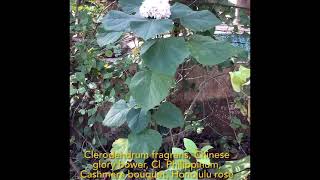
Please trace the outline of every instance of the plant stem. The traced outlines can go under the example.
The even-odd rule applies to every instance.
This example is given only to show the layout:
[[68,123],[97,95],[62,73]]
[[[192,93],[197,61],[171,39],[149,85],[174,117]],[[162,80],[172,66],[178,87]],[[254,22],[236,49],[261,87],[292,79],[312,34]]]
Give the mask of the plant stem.
[[174,142],[172,133],[172,129],[170,127],[170,135],[172,143],[172,146],[175,147],[175,143]]
[[70,157],[69,162],[72,168],[76,171],[77,175],[81,174],[80,173],[80,171],[71,159]]

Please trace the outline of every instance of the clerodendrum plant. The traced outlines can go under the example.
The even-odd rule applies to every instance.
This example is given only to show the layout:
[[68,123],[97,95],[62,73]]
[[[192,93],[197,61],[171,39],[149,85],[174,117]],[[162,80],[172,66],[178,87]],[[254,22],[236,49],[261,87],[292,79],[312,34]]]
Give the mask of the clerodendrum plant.
[[[126,122],[131,131],[127,139],[119,139],[113,143],[112,152],[131,153],[150,153],[158,151],[162,143],[162,136],[158,131],[148,128],[152,118],[159,125],[169,128],[183,127],[184,123],[182,111],[170,102],[163,102],[168,95],[170,90],[174,85],[174,76],[179,65],[183,63],[190,56],[203,65],[216,65],[239,53],[239,49],[226,42],[218,41],[210,37],[197,34],[197,32],[202,32],[213,28],[222,23],[214,14],[207,10],[198,11],[194,11],[186,5],[180,3],[176,3],[170,6],[168,0],[132,0],[118,0],[122,11],[109,11],[102,21],[102,25],[105,31],[97,36],[98,44],[101,46],[117,41],[123,33],[132,33],[144,42],[139,50],[144,68],[135,74],[130,83],[129,88],[131,96],[130,101],[120,100],[113,104],[102,124],[109,127],[119,127]],[[182,29],[185,33],[172,33],[177,29]],[[133,159],[117,159],[115,160],[126,162]],[[134,159],[137,162],[141,162],[145,159]],[[122,168],[114,165],[113,170]],[[149,111],[154,108],[152,116]]]

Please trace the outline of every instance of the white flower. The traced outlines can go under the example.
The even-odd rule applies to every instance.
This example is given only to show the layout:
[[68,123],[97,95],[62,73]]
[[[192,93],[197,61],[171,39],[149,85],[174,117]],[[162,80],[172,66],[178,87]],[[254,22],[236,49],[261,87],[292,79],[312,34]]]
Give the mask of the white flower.
[[149,18],[162,19],[166,19],[170,17],[171,15],[169,0],[144,0],[139,10],[140,11],[140,15],[146,18],[151,17]]

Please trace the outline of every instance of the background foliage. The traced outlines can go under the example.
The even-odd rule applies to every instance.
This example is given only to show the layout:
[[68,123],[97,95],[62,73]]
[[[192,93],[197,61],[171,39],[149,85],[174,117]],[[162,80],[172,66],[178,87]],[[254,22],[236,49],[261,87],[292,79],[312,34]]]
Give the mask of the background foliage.
[[[223,166],[222,171],[235,171],[237,180],[248,176],[250,166],[243,164],[248,163],[249,149],[242,146],[248,145],[250,112],[250,62],[247,39],[251,36],[243,28],[250,27],[249,17],[246,9],[241,8],[238,16],[240,24],[235,23],[235,6],[227,1],[180,1],[172,6],[173,17],[165,20],[139,19],[129,14],[136,12],[138,1],[129,1],[125,0],[115,1],[86,1],[70,0],[70,25],[71,42],[70,51],[70,125],[71,129],[70,148],[70,179],[79,179],[79,171],[85,169],[89,172],[92,168],[87,160],[83,158],[83,152],[88,149],[93,149],[98,152],[120,151],[125,152],[145,152],[160,151],[173,153],[184,147],[191,153],[194,148],[199,149],[195,142],[206,151],[227,151],[233,154],[233,161],[221,162]],[[205,108],[197,98],[210,79],[216,80],[217,76],[212,76],[201,82],[199,86],[189,85],[187,79],[198,78],[180,74],[181,70],[198,66],[207,71],[211,69],[228,70],[229,81],[227,86],[233,88],[232,101],[226,97],[228,111],[226,111],[229,121],[225,123],[233,135],[226,135],[222,132],[217,132],[213,121],[208,121],[210,114],[205,112]],[[188,89],[199,89],[193,101],[185,109],[172,101],[179,91],[188,91]],[[215,26],[222,23],[233,30],[222,33]],[[215,138],[205,138],[208,127],[212,130],[209,134],[215,134]],[[166,31],[171,31],[171,37],[163,38]],[[232,170],[237,166],[246,167],[239,170]],[[200,159],[199,162],[206,163],[208,159]],[[120,159],[126,163],[132,159]],[[113,170],[124,169],[115,166]],[[202,113],[204,117],[200,118],[198,113]],[[133,159],[140,162],[145,159]]]

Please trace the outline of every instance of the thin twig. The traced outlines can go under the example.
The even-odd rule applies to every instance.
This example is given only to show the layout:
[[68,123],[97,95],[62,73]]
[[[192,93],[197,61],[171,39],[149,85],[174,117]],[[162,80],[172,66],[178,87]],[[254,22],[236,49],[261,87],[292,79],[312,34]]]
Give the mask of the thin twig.
[[194,65],[188,68],[183,69],[183,68],[177,70],[180,71],[192,70],[196,65]]
[[79,10],[80,0],[76,0],[76,5],[75,16],[76,20],[75,18],[75,24],[79,24],[79,20],[78,13],[79,12],[78,8]]
[[197,1],[199,0],[194,0],[193,2],[188,5],[189,6],[190,6],[196,2]]
[[179,72],[178,74],[182,77],[174,84],[177,84],[181,82],[182,80],[186,78],[186,76],[190,74],[190,72],[186,73],[183,77]]
[[71,117],[71,118],[74,122],[74,117],[75,113],[78,109],[80,105],[81,104],[82,104],[85,98],[85,96],[83,96],[81,101],[78,105],[73,112],[72,116]]
[[218,132],[218,131],[208,124],[206,126],[210,127],[212,130],[216,132],[216,134],[221,135],[219,136],[224,136],[222,134]]
[[193,107],[196,101],[200,95],[201,91],[202,93],[203,88],[202,86],[207,82],[210,80],[226,74],[227,73],[223,73],[218,75],[217,75],[209,78],[205,80],[201,83],[200,83],[199,87],[200,89],[198,93],[194,99],[193,100],[191,104],[187,110],[186,110],[184,119],[185,121],[189,113]]
[[[112,2],[102,10],[100,11],[98,17],[97,15],[97,20],[99,20],[99,19],[104,12],[105,11],[113,4],[117,1],[114,1]],[[95,34],[98,26],[99,26],[100,22],[99,24],[98,21],[94,29],[93,34]]]
[[172,146],[175,147],[175,143],[174,142],[172,133],[172,129],[170,129],[170,135],[172,143]]
[[77,175],[81,174],[80,173],[80,171],[71,159],[70,157],[69,162],[72,168],[76,171]]
[[104,147],[101,142],[95,127],[94,128],[95,132],[100,145],[104,151],[106,153],[107,153],[106,149]]
[[82,132],[78,132],[80,131],[78,130],[74,127],[72,125],[72,127],[77,134],[81,136],[84,140],[84,142],[88,143],[91,147],[92,149],[100,153],[100,151],[95,148],[81,133]]
[[250,103],[251,99],[249,95],[248,100],[247,110],[248,109],[247,115],[247,119],[250,124],[251,110],[251,104]]
[[[184,137],[184,133],[190,131],[190,129],[186,130],[185,130],[178,132],[180,133],[174,134],[173,133],[172,138],[176,138],[174,137],[178,136],[178,138]],[[164,142],[168,142],[172,141],[171,136],[169,136],[165,138],[164,141]]]

